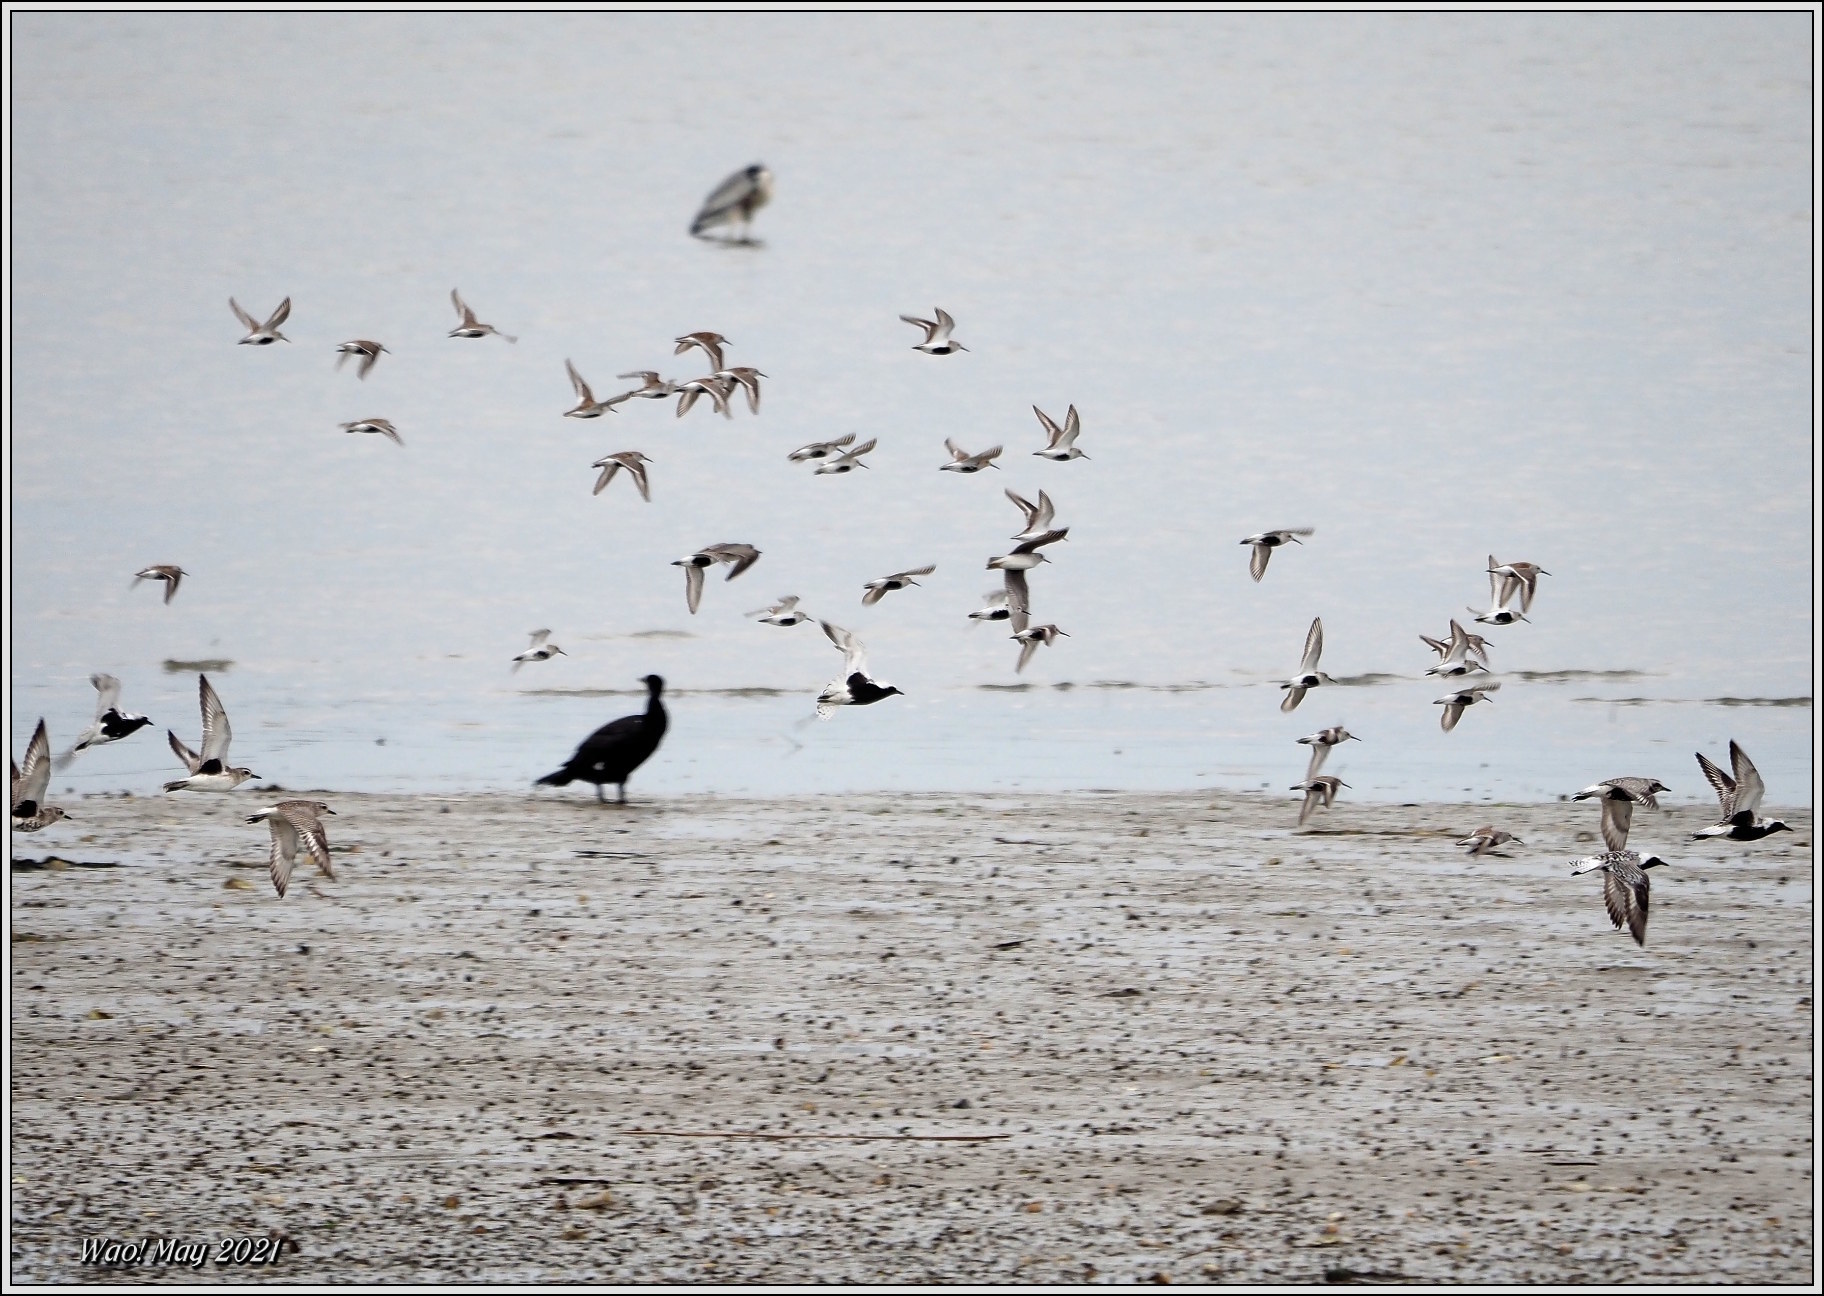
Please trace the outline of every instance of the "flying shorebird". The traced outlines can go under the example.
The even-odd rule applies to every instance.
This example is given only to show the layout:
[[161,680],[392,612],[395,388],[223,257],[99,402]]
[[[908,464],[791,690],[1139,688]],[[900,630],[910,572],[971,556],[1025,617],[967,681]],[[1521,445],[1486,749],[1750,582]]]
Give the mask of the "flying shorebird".
[[645,464],[652,462],[642,452],[631,450],[611,454],[594,462],[591,466],[601,470],[591,494],[599,495],[622,468],[627,470],[644,500],[650,502],[649,484]]
[[699,396],[705,394],[709,395],[714,409],[726,418],[733,419],[728,399],[736,385],[733,381],[710,375],[675,384],[675,389],[679,397],[675,417],[681,417],[691,409]]
[[900,689],[873,679],[867,671],[865,646],[850,631],[821,620],[820,625],[830,640],[844,655],[843,674],[825,687],[817,699],[816,714],[819,719],[826,720],[833,715],[836,707],[846,705],[869,705],[891,695],[903,695]]
[[642,380],[642,386],[611,399],[610,404],[616,404],[627,399],[635,398],[650,399],[666,399],[678,393],[675,384],[661,378],[657,371],[645,370],[628,372],[616,375],[622,379],[638,378]]
[[1604,901],[1609,916],[1616,930],[1626,926],[1637,945],[1643,945],[1649,909],[1649,882],[1645,870],[1669,864],[1660,857],[1631,850],[1614,849],[1606,853],[1573,861],[1572,876],[1598,870],[1604,873]]
[[1455,728],[1464,709],[1479,702],[1489,702],[1488,694],[1500,688],[1500,681],[1489,681],[1473,686],[1464,688],[1434,700],[1434,705],[1441,705],[1445,708],[1441,715],[1441,729],[1447,733]]
[[559,654],[569,655],[555,643],[548,642],[551,632],[548,628],[529,632],[530,648],[512,659],[512,672],[517,673],[526,662],[546,661]]
[[257,323],[231,296],[229,303],[234,314],[248,331],[248,335],[240,339],[240,344],[266,346],[277,340],[291,341],[277,330],[288,318],[292,302],[288,296],[263,324]]
[[1016,674],[1021,673],[1041,644],[1051,646],[1057,637],[1069,637],[1066,632],[1061,631],[1054,623],[1017,630],[1010,638],[1021,643],[1020,655],[1016,667]]
[[146,567],[135,574],[133,585],[136,586],[140,581],[151,579],[165,582],[163,602],[168,605],[177,591],[183,577],[188,574],[180,566],[160,564]]
[[685,568],[687,601],[691,615],[697,612],[703,587],[705,569],[719,563],[731,564],[731,569],[725,579],[731,581],[753,565],[762,554],[750,545],[738,543],[720,543],[708,546],[671,564]]
[[282,801],[251,814],[245,819],[248,824],[267,822],[270,834],[269,874],[280,898],[285,895],[300,844],[323,875],[334,881],[326,830],[320,821],[319,815],[336,813],[324,802],[291,799]]
[[1018,633],[1027,629],[1030,610],[1030,595],[1026,572],[1050,559],[1045,555],[1037,552],[1040,548],[1068,537],[1069,527],[1049,531],[1033,539],[1016,545],[1010,554],[989,559],[986,568],[1002,570],[1006,597],[1014,630]]
[[1452,619],[1448,638],[1442,641],[1421,633],[1420,639],[1435,651],[1440,660],[1440,666],[1452,653],[1455,645],[1461,640],[1464,655],[1473,657],[1479,661],[1485,670],[1489,667],[1487,641],[1482,635],[1469,633],[1462,628],[1459,623]]
[[750,233],[752,216],[771,199],[774,182],[772,174],[764,165],[756,163],[744,168],[725,179],[705,200],[690,227],[691,236],[702,238],[708,229],[740,221],[740,237],[721,240],[736,246],[759,246]]
[[78,738],[70,749],[55,760],[54,767],[61,770],[67,768],[77,754],[91,747],[117,741],[152,723],[146,716],[120,710],[118,706],[121,684],[117,678],[105,673],[91,674],[90,681],[98,694],[94,722]]
[[968,351],[966,347],[952,340],[950,335],[955,325],[954,319],[943,308],[936,308],[934,321],[903,314],[899,316],[901,320],[919,327],[925,331],[924,340],[913,348],[932,355],[947,355],[957,351]]
[[1551,574],[1532,562],[1516,561],[1504,564],[1499,563],[1490,555],[1489,572],[1512,578],[1519,583],[1522,612],[1529,612],[1535,595],[1538,576]]
[[11,765],[11,827],[18,832],[35,832],[66,817],[66,812],[60,807],[45,804],[51,770],[50,745],[45,722],[41,717],[28,743],[23,770],[16,763]]
[[602,401],[597,401],[587,383],[576,369],[572,361],[566,358],[565,366],[577,399],[577,404],[563,413],[563,417],[584,418],[596,418],[607,412],[614,412],[616,405],[629,398],[629,393]]
[[[752,367],[746,366],[739,366],[718,370],[710,376],[722,380],[726,383],[738,385],[745,393],[750,412],[757,415],[760,407],[760,386],[758,380],[768,376]],[[732,396],[733,386],[726,389]]]
[[1002,453],[1003,446],[996,445],[985,451],[977,454],[971,454],[958,445],[952,438],[946,438],[945,447],[952,456],[952,461],[940,466],[940,470],[969,474],[977,472],[986,467],[995,467],[998,471],[999,465],[991,462]]
[[1469,848],[1469,853],[1473,856],[1479,857],[1489,853],[1506,844],[1521,845],[1526,844],[1511,833],[1488,826],[1479,828],[1467,837],[1456,842],[1459,846]]
[[[1440,660],[1425,671],[1426,676],[1459,677],[1478,670],[1487,671],[1486,663],[1475,659],[1471,637],[1454,618],[1450,622],[1450,640],[1441,645],[1425,636],[1420,637],[1440,652]],[[1482,636],[1474,636],[1479,641]]]
[[1331,749],[1345,741],[1360,739],[1339,725],[1328,728],[1296,740],[1299,744],[1307,744],[1311,749],[1305,778],[1308,782],[1318,774]]
[[1313,809],[1320,805],[1326,810],[1330,808],[1339,788],[1350,786],[1337,777],[1330,775],[1318,775],[1309,777],[1298,785],[1291,785],[1290,790],[1304,791],[1306,795],[1302,804],[1298,821],[1299,826],[1303,825]]
[[377,434],[386,436],[402,447],[403,443],[402,437],[388,420],[376,417],[363,419],[339,425],[345,433]]
[[700,331],[683,335],[675,339],[674,355],[683,355],[694,347],[703,350],[707,357],[712,373],[723,370],[724,366],[723,348],[729,344],[728,339],[718,333],[707,331]]
[[1302,659],[1298,672],[1279,686],[1288,691],[1279,708],[1285,713],[1296,709],[1309,689],[1325,684],[1336,684],[1332,678],[1317,669],[1323,648],[1323,632],[1320,618],[1315,617],[1308,631]]
[[1032,453],[1037,456],[1060,462],[1081,458],[1089,458],[1075,444],[1081,430],[1078,412],[1073,404],[1068,408],[1065,422],[1062,428],[1034,404],[1033,409],[1048,434],[1048,445],[1043,449]]
[[1494,557],[1489,555],[1489,570],[1491,593],[1491,607],[1480,614],[1472,606],[1466,610],[1476,614],[1475,621],[1498,626],[1510,625],[1517,621],[1529,620],[1522,612],[1513,610],[1509,605],[1515,594],[1521,591],[1522,583],[1519,577],[1498,572]]
[[969,619],[980,622],[1012,620],[1013,612],[1009,591],[1004,587],[986,592],[983,596],[985,603],[984,607],[968,614]]
[[502,338],[509,343],[516,343],[517,337],[502,333],[491,325],[482,323],[477,318],[472,310],[464,301],[456,289],[452,289],[451,298],[460,320],[458,327],[447,335],[452,338],[477,339],[492,334]]
[[244,781],[261,777],[244,767],[230,767],[225,763],[232,735],[227,715],[215,691],[205,676],[199,674],[199,696],[202,719],[201,753],[192,751],[168,729],[168,740],[172,750],[189,771],[188,777],[163,784],[167,793],[186,789],[202,791],[229,791]]
[[1691,839],[1725,838],[1736,841],[1755,841],[1781,830],[1791,831],[1790,827],[1779,819],[1760,820],[1756,813],[1764,793],[1764,784],[1754,765],[1735,741],[1731,740],[1729,749],[1734,775],[1726,774],[1700,752],[1696,754],[1697,762],[1720,799],[1720,817],[1716,823],[1693,834]]
[[1038,503],[1034,505],[1009,488],[1003,492],[1025,515],[1026,522],[1023,531],[1011,537],[1016,540],[1029,540],[1043,534],[1049,529],[1055,512],[1052,502],[1042,489],[1039,493]]
[[872,438],[851,449],[830,457],[827,462],[821,463],[814,471],[814,475],[842,474],[850,472],[855,467],[867,468],[869,466],[861,461],[861,457],[873,451],[877,444],[877,438]]
[[855,439],[856,434],[852,432],[834,440],[810,443],[790,453],[788,459],[795,462],[819,460],[836,456],[844,446],[851,444]]
[[1288,543],[1302,543],[1301,537],[1311,536],[1315,529],[1307,527],[1266,531],[1244,538],[1239,543],[1253,546],[1250,562],[1250,573],[1254,582],[1259,582],[1263,577],[1273,550]]
[[785,596],[767,608],[756,610],[747,614],[755,618],[761,623],[784,627],[794,626],[811,619],[805,612],[798,610],[797,606],[800,600],[798,596]]
[[336,369],[339,371],[345,362],[352,356],[360,357],[357,373],[358,378],[365,379],[376,363],[380,353],[390,353],[386,347],[376,341],[357,339],[344,342],[337,347]]
[[1593,784],[1573,796],[1572,800],[1600,798],[1602,807],[1601,830],[1604,841],[1611,851],[1625,850],[1635,804],[1658,809],[1656,793],[1671,790],[1656,779],[1633,777],[1618,777]]
[[930,574],[935,571],[935,564],[915,569],[909,569],[866,583],[862,600],[863,605],[872,605],[879,602],[885,594],[919,584],[913,577]]

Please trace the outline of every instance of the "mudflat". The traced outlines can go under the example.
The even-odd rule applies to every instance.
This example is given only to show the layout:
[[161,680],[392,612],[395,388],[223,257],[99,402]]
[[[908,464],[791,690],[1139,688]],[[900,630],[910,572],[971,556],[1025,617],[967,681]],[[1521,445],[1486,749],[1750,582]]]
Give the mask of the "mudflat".
[[[332,805],[333,881],[302,860],[284,900],[266,878],[267,828],[242,819],[274,796],[93,797],[68,804],[74,819],[13,842],[11,964],[12,1281],[1126,1281],[1813,1282],[1812,819],[1756,845],[1685,842],[1714,806],[1637,815],[1631,844],[1672,861],[1654,872],[1645,948],[1610,928],[1599,875],[1570,877],[1569,859],[1600,850],[1593,806],[1338,805],[1296,830],[1296,794],[857,795],[765,801],[639,798],[624,808],[579,795],[319,796]],[[1486,822],[1527,843],[1474,859],[1451,843]]]

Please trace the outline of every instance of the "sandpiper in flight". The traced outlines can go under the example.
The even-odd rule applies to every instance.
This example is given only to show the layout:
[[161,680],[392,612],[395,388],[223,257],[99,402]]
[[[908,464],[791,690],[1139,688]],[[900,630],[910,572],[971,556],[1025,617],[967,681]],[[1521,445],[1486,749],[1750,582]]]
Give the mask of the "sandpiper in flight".
[[1490,702],[1488,694],[1500,688],[1500,681],[1491,681],[1461,689],[1434,700],[1434,705],[1441,705],[1445,708],[1441,715],[1441,729],[1447,733],[1455,728],[1465,708],[1480,702]]
[[924,340],[913,348],[932,355],[947,355],[957,351],[968,351],[966,347],[952,340],[950,335],[955,325],[954,319],[942,308],[936,308],[934,321],[903,314],[899,316],[901,320],[919,327],[925,331]]
[[239,343],[264,346],[279,340],[291,341],[277,330],[288,318],[291,308],[291,301],[288,296],[263,324],[256,321],[231,297],[229,303],[234,314],[244,327],[248,329],[248,333]]
[[1075,404],[1068,407],[1065,424],[1061,427],[1034,404],[1033,410],[1045,429],[1048,437],[1048,444],[1043,450],[1031,452],[1036,456],[1059,462],[1088,457],[1075,444],[1081,431],[1080,420]]
[[373,417],[339,425],[345,433],[370,434],[383,435],[403,447],[403,439],[388,419]]
[[452,289],[451,299],[460,320],[459,325],[447,335],[451,338],[478,339],[491,334],[498,336],[510,343],[516,343],[517,337],[502,333],[491,325],[480,322],[472,310],[464,301],[456,289]]
[[861,458],[874,450],[877,445],[877,438],[871,438],[851,449],[829,457],[814,470],[814,475],[846,474],[856,467],[865,468],[870,467]]
[[1296,785],[1291,785],[1290,790],[1298,790],[1306,793],[1299,815],[1298,824],[1302,827],[1312,810],[1321,805],[1326,810],[1330,808],[1339,788],[1348,787],[1340,778],[1330,775],[1316,775]]
[[1308,690],[1326,684],[1335,684],[1334,679],[1317,669],[1323,648],[1323,633],[1321,618],[1314,618],[1308,631],[1300,666],[1296,674],[1279,685],[1288,692],[1280,705],[1281,712],[1289,712],[1297,708]]
[[821,460],[833,457],[839,454],[842,448],[854,442],[856,434],[852,432],[834,440],[810,443],[790,453],[787,459],[797,462]]
[[1484,826],[1477,829],[1467,837],[1456,842],[1458,846],[1468,848],[1471,855],[1479,857],[1489,853],[1506,844],[1521,845],[1526,844],[1511,833],[1488,826]]
[[972,455],[950,438],[946,438],[945,445],[953,460],[940,466],[940,470],[971,474],[988,467],[1000,468],[993,462],[1002,452],[1003,446],[996,445],[985,451]]
[[355,339],[340,344],[337,348],[336,369],[339,371],[345,362],[352,356],[360,357],[357,373],[358,378],[365,379],[376,363],[380,353],[390,353],[384,345],[372,340]]
[[135,574],[134,587],[142,580],[157,580],[165,583],[163,602],[169,604],[177,591],[182,578],[188,574],[180,566],[160,564],[146,567]]
[[642,452],[631,450],[608,455],[592,464],[601,471],[591,494],[599,495],[622,468],[626,469],[644,500],[650,503],[649,483],[646,469],[644,465],[651,462]]
[[738,543],[721,543],[708,546],[671,564],[685,568],[687,601],[691,615],[697,613],[703,587],[705,569],[719,563],[731,564],[731,569],[724,579],[731,581],[752,566],[762,554],[754,546]]
[[565,367],[578,402],[570,409],[564,412],[563,416],[582,419],[598,417],[607,412],[614,412],[616,405],[629,398],[627,393],[601,402],[595,399],[588,384],[576,369],[572,361],[566,358]]
[[512,672],[517,673],[525,663],[545,661],[558,654],[567,655],[562,648],[548,640],[551,632],[548,628],[529,632],[530,648],[512,659]]
[[900,590],[919,583],[914,577],[934,573],[935,564],[914,569],[910,569],[868,582],[864,586],[863,605],[872,605],[877,603],[889,592]]
[[1312,536],[1314,528],[1277,529],[1243,538],[1239,543],[1253,546],[1250,561],[1250,573],[1253,580],[1258,583],[1263,577],[1273,550],[1288,543],[1302,543],[1301,537]]

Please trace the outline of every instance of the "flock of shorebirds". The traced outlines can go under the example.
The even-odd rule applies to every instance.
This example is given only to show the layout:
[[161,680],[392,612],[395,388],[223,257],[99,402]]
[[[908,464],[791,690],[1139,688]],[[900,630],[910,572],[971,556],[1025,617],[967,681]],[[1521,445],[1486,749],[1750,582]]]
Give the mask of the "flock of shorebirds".
[[[676,356],[700,350],[710,371],[696,379],[668,380],[652,369],[622,373],[638,385],[601,400],[568,358],[564,366],[577,401],[564,417],[596,419],[635,399],[676,400],[675,415],[683,418],[701,398],[727,419],[739,395],[757,416],[765,374],[754,367],[726,365],[727,338],[710,330],[674,338]],[[1573,875],[1601,870],[1609,918],[1643,944],[1649,904],[1647,871],[1668,861],[1626,847],[1634,806],[1658,807],[1659,780],[1626,776],[1592,784],[1572,799],[1600,801],[1605,853],[1574,861]],[[1050,560],[1041,550],[1068,537],[1069,528],[1053,526],[1055,507],[1044,489],[1035,502],[1007,489],[1024,522],[1009,553],[987,559],[1003,580],[971,620],[1008,623],[1019,646],[1016,673],[1023,671],[1038,649],[1068,635],[1055,624],[1032,625],[1029,572]],[[22,765],[12,767],[12,827],[33,833],[67,816],[46,800],[49,774],[91,747],[121,740],[152,722],[119,706],[120,682],[108,674],[90,677],[98,695],[94,723],[53,763],[44,720],[39,720]],[[647,711],[606,724],[583,742],[564,768],[537,781],[558,786],[574,780],[620,786],[656,748],[666,729],[661,678],[651,675]],[[207,677],[198,675],[202,733],[198,751],[168,732],[169,744],[188,774],[164,784],[164,791],[230,791],[258,774],[226,763],[231,733],[226,711]],[[1470,706],[1490,701],[1500,681],[1472,677],[1489,673],[1489,643],[1452,618],[1445,638],[1419,637],[1437,656],[1425,674],[1461,683],[1439,699],[1441,729],[1452,731]],[[1753,842],[1788,826],[1757,815],[1765,786],[1747,755],[1732,741],[1728,774],[1699,752],[1696,759],[1720,800],[1720,818],[1692,838]],[[333,879],[323,815],[335,813],[322,802],[285,799],[246,818],[269,826],[271,881],[283,897],[300,848]],[[771,172],[756,164],[732,175],[707,198],[689,230],[696,237],[733,224],[739,232],[718,241],[752,246],[751,219],[772,194]],[[823,633],[843,656],[842,672],[817,695],[815,714],[826,720],[840,707],[869,705],[902,692],[869,673],[865,645],[848,629],[818,618]],[[1528,619],[1544,569],[1530,561],[1500,561],[1489,555],[1490,607],[1468,610],[1477,624],[1503,628]],[[1297,739],[1310,748],[1298,824],[1333,804],[1344,781],[1320,771],[1332,749],[1356,736],[1340,724]],[[749,543],[716,543],[674,561],[684,574],[687,610],[697,614],[708,569],[724,565],[731,581],[755,565],[762,553]],[[814,463],[820,476],[864,469],[875,439],[856,444],[852,434],[791,450],[790,461]],[[1310,690],[1337,682],[1318,668],[1324,645],[1321,617],[1310,624],[1298,669],[1282,683],[1281,711],[1295,711]],[[1034,405],[1047,442],[1032,455],[1060,463],[1089,458],[1077,444],[1082,431],[1079,410],[1070,405],[1061,424]],[[624,469],[643,500],[651,500],[647,455],[628,449],[599,458],[593,494],[601,494]],[[923,334],[913,349],[937,357],[969,350],[954,338],[956,320],[940,307],[929,317],[900,315]],[[229,306],[246,331],[240,344],[263,346],[290,340],[280,331],[292,312],[288,297],[262,322],[230,298]],[[1312,528],[1284,528],[1246,536],[1252,580],[1262,580],[1275,550],[1313,536]],[[948,438],[942,471],[970,474],[1000,466],[1001,444],[974,453]],[[451,292],[457,323],[449,338],[518,340],[481,320],[456,289]],[[389,349],[373,339],[351,339],[336,347],[336,369],[353,360],[364,380]],[[936,570],[928,565],[882,576],[863,585],[862,603],[869,607]],[[791,595],[748,615],[763,624],[789,628],[813,619]],[[510,660],[512,671],[565,654],[546,628],[532,632],[529,648]],[[1458,842],[1476,857],[1522,841],[1491,824]],[[164,604],[171,604],[186,573],[179,565],[157,564],[136,572],[133,580],[162,582]],[[391,421],[373,416],[340,425],[346,433],[379,435],[405,445]]]

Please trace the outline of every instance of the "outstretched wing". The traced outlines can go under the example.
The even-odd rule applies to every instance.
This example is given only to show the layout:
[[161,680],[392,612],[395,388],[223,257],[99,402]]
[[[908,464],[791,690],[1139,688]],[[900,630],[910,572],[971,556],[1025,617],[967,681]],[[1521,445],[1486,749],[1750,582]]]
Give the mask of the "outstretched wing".
[[1046,432],[1048,439],[1047,449],[1056,448],[1061,444],[1064,434],[1062,429],[1047,415],[1034,404],[1033,411],[1040,421]]
[[110,710],[117,706],[121,688],[120,680],[103,672],[91,675],[91,682],[99,694],[94,718],[98,720]]
[[185,766],[189,774],[194,775],[200,767],[203,759],[200,755],[189,748],[172,732],[168,730],[168,742],[173,752]]
[[569,359],[565,359],[565,367],[579,401],[593,404],[594,400],[590,388]]
[[229,303],[234,314],[241,324],[251,333],[259,331],[259,325],[231,296]]
[[697,614],[704,582],[703,568],[693,565],[686,565],[684,569],[687,585],[687,604],[690,614]]
[[1605,799],[1601,801],[1602,811],[1601,830],[1604,841],[1611,851],[1624,851],[1631,825],[1633,801]]
[[828,622],[820,620],[819,624],[833,644],[844,654],[843,679],[856,674],[867,675],[865,646],[852,632]]
[[1315,672],[1323,649],[1323,633],[1321,618],[1314,618],[1307,635],[1299,673],[1303,675]]
[[11,801],[15,809],[25,802],[34,803],[34,807],[42,806],[51,773],[50,748],[45,721],[40,719],[27,746],[23,765],[13,783]]
[[1252,548],[1250,563],[1250,573],[1252,578],[1256,583],[1261,580],[1268,565],[1271,553],[1271,547],[1261,544],[1254,544]]
[[1732,818],[1735,812],[1737,782],[1730,775],[1725,773],[1699,751],[1695,756],[1702,771],[1719,797],[1721,813],[1719,821],[1726,821]]
[[226,712],[215,691],[204,675],[199,675],[199,695],[202,719],[201,761],[219,760],[225,766],[227,753],[232,735]]
[[1757,811],[1764,793],[1764,784],[1755,767],[1739,746],[1732,740],[1730,744],[1730,753],[1735,776],[1735,800],[1731,812],[1736,815],[1746,813],[1752,816]]
[[291,311],[291,299],[287,296],[266,322],[264,326],[266,330],[276,329],[286,321]]

